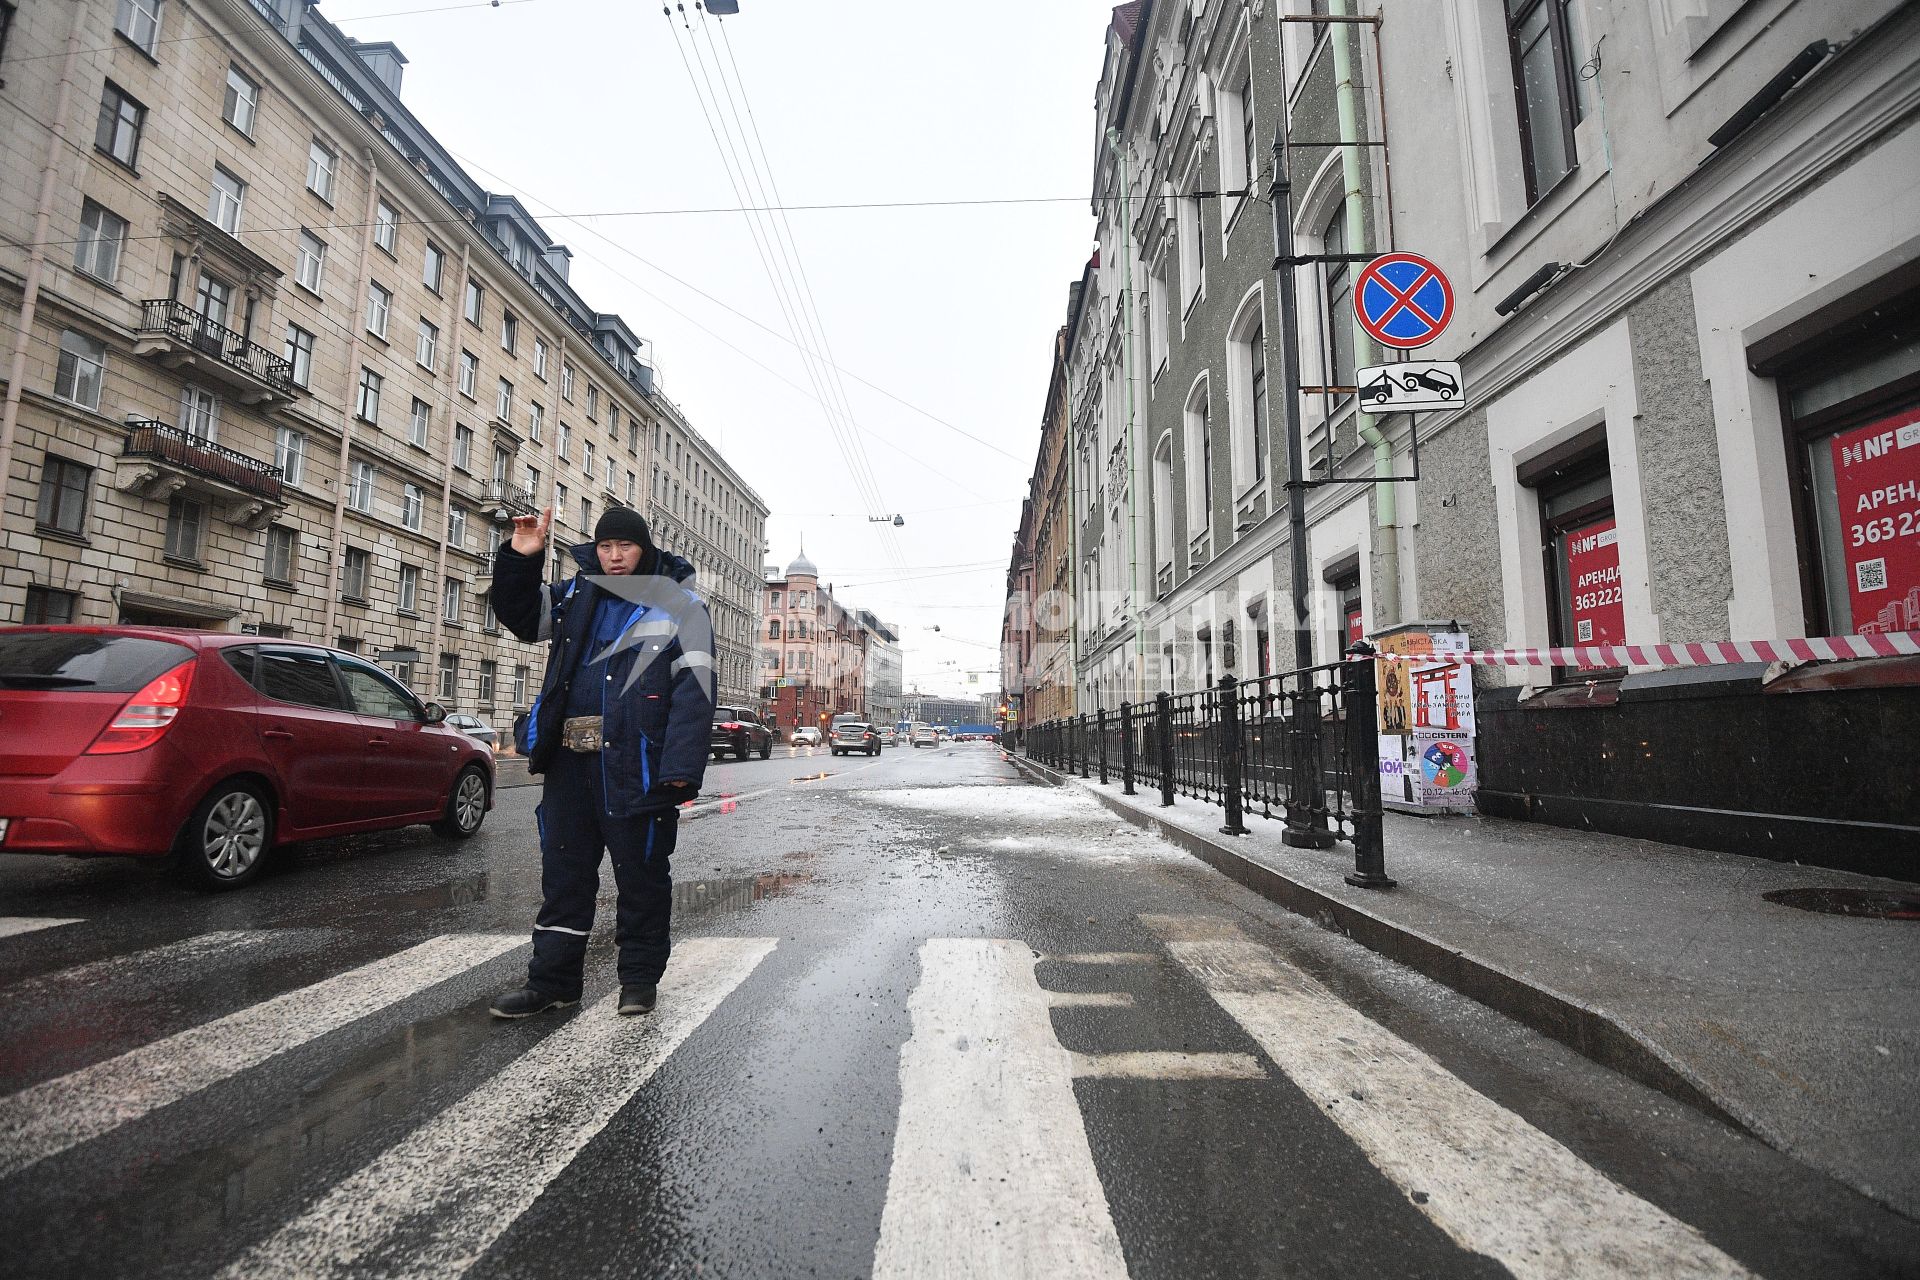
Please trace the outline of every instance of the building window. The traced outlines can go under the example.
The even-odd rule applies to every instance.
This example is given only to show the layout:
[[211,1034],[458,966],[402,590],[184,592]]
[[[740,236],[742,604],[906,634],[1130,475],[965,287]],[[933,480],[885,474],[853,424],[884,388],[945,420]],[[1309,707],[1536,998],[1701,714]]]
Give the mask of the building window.
[[294,568],[297,556],[297,533],[293,528],[275,525],[268,528],[265,551],[265,577],[268,582],[290,586],[294,579]]
[[533,369],[536,377],[544,381],[547,376],[548,354],[548,346],[544,340],[537,338],[534,340],[533,359]]
[[409,482],[402,484],[402,501],[401,522],[404,528],[414,531],[420,530],[423,518],[425,494],[422,486]]
[[36,518],[39,528],[80,536],[84,534],[87,502],[91,481],[92,469],[81,464],[49,455],[44,459]]
[[635,504],[637,493],[637,478],[634,471],[628,470],[626,474],[626,485],[625,498],[627,505],[631,506]]
[[74,266],[80,271],[109,284],[115,282],[129,226],[128,222],[88,199],[83,205],[79,236],[76,242]]
[[195,309],[210,322],[223,327],[228,324],[234,288],[226,282],[203,271],[199,275],[195,297]]
[[376,205],[374,232],[374,243],[391,256],[396,250],[398,214],[396,210],[384,200],[379,200]]
[[768,625],[768,639],[777,639],[781,638],[781,622],[777,619],[771,619]]
[[223,119],[244,135],[251,137],[257,110],[259,86],[236,66],[229,65],[223,107]]
[[1518,481],[1536,489],[1542,518],[1542,541],[1546,548],[1550,641],[1555,646],[1626,643],[1624,598],[1608,456],[1602,427],[1518,469]]
[[411,403],[408,438],[410,443],[421,448],[426,448],[429,442],[431,409],[428,403],[415,396]]
[[412,614],[417,612],[419,578],[420,574],[418,567],[404,563],[399,566],[398,587],[398,610],[403,613]]
[[571,447],[571,431],[568,424],[561,422],[559,426],[557,442],[557,457],[563,461],[570,459]]
[[164,554],[169,558],[197,563],[200,555],[205,506],[199,501],[177,494],[169,502],[165,532]]
[[276,429],[275,463],[281,470],[284,483],[298,486],[303,480],[307,441],[305,433],[283,426]]
[[178,424],[181,430],[190,437],[211,442],[216,434],[219,402],[217,397],[202,389],[189,385],[183,387]]
[[561,391],[563,399],[570,404],[573,400],[574,382],[574,370],[570,363],[563,360],[561,374]]
[[467,510],[455,504],[450,506],[448,514],[447,542],[450,549],[464,550],[467,530]]
[[517,665],[514,670],[512,690],[512,705],[519,706],[525,703],[530,674],[530,668],[525,665]]
[[590,499],[583,496],[580,500],[580,517],[579,528],[585,531],[590,531],[593,527],[593,505]]
[[416,363],[430,371],[435,369],[437,362],[437,347],[439,332],[437,327],[424,318],[420,318],[416,347]]
[[306,182],[307,188],[323,200],[331,203],[333,194],[337,159],[336,153],[316,137],[310,143]]
[[458,384],[460,392],[469,399],[476,399],[477,391],[478,357],[468,351],[462,350],[460,358]]
[[482,627],[485,632],[497,634],[499,630],[498,619],[489,593],[482,596],[483,608],[483,616]]
[[462,424],[456,424],[454,436],[454,448],[453,463],[456,468],[465,471],[470,470],[474,435],[472,429]]
[[291,368],[291,379],[294,385],[306,388],[310,383],[315,340],[315,335],[295,325],[289,325],[283,353]]
[[[1782,380],[1792,421],[1793,457],[1803,513],[1801,521],[1810,635],[1870,634],[1920,631],[1920,347],[1913,342],[1912,318],[1920,309],[1920,299],[1909,298],[1873,308],[1865,317],[1829,328],[1826,342],[1811,362],[1803,355]],[[1870,336],[1859,331],[1866,322],[1874,326]]]
[[422,279],[424,285],[438,296],[441,290],[445,261],[444,251],[431,241],[427,241],[425,248]]
[[1573,0],[1506,0],[1508,33],[1512,59],[1528,204],[1534,204],[1574,167],[1575,160],[1575,128],[1583,116],[1582,87],[1578,78],[1569,11]]
[[365,602],[370,553],[365,550],[349,547],[344,551],[342,581],[342,596],[350,601]]
[[583,446],[583,454],[582,465],[590,484],[594,476],[596,457],[596,447],[592,441],[586,441]]
[[597,416],[600,393],[599,388],[589,380],[586,390],[586,415],[589,420],[597,421]]
[[392,303],[392,293],[377,283],[371,283],[369,289],[366,315],[365,319],[367,331],[384,341],[386,338]]
[[1202,537],[1210,530],[1212,509],[1211,438],[1208,385],[1204,376],[1190,394],[1185,411],[1185,452],[1187,532],[1190,543]]
[[496,401],[496,417],[503,422],[510,421],[514,389],[512,384],[507,378],[499,378],[498,383]]
[[462,593],[462,584],[460,578],[448,577],[443,580],[442,618],[445,623],[458,624],[461,617]]
[[511,452],[505,448],[497,446],[494,450],[491,477],[495,481],[504,484],[509,474],[512,458]]
[[1182,196],[1176,203],[1176,233],[1179,258],[1180,284],[1183,314],[1189,311],[1201,294],[1204,281],[1201,235],[1200,200],[1192,196]]
[[[25,614],[22,621],[26,625],[70,625],[75,621],[78,593],[38,586],[29,586],[26,591]],[[4,32],[5,11],[0,9],[0,35]]]
[[106,360],[106,345],[101,342],[68,329],[61,335],[54,393],[58,398],[96,412],[99,408]]
[[476,326],[481,323],[484,303],[484,291],[478,283],[469,279],[466,285],[463,312],[465,319]]
[[96,127],[95,148],[129,168],[134,168],[137,162],[140,139],[146,109],[109,80],[104,89]]
[[381,391],[384,378],[370,369],[363,367],[359,380],[356,398],[356,414],[361,420],[378,425]]
[[118,0],[115,29],[148,55],[152,55],[158,43],[159,19],[162,0]]
[[517,336],[518,322],[516,317],[510,312],[503,311],[501,331],[501,345],[503,350],[510,354],[515,353],[517,346]]
[[1172,435],[1170,431],[1162,436],[1153,456],[1151,475],[1151,492],[1154,563],[1156,572],[1171,569],[1174,557],[1174,503]]
[[299,285],[318,296],[322,290],[322,281],[327,250],[326,244],[309,231],[302,229],[299,236],[296,258],[296,280]]
[[456,697],[458,677],[458,655],[450,653],[443,653],[440,658],[438,672],[437,697],[451,701]]
[[544,416],[543,406],[536,402],[529,405],[529,417],[528,421],[529,439],[535,443],[541,442]]
[[494,703],[497,665],[493,660],[482,660],[478,665],[477,688],[477,699],[481,705],[489,707]]
[[363,514],[371,513],[374,505],[376,481],[373,464],[363,461],[355,461],[352,465],[348,502],[350,507]]
[[1167,260],[1164,256],[1155,263],[1149,276],[1145,324],[1147,331],[1150,372],[1155,376],[1167,364],[1170,354],[1167,281],[1168,267]]
[[[1324,264],[1323,312],[1327,325],[1325,349],[1327,360],[1323,375],[1326,386],[1352,386],[1355,378],[1355,348],[1352,302],[1352,264],[1341,261],[1330,261]],[[1335,209],[1322,232],[1322,251],[1328,255],[1350,253],[1346,209],[1343,201]]]

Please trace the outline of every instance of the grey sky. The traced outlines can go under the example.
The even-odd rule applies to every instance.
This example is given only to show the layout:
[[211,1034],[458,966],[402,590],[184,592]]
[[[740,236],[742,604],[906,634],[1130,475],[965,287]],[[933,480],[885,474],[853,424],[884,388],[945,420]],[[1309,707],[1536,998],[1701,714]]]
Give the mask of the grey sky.
[[[394,40],[409,58],[403,99],[483,184],[517,194],[574,253],[573,280],[594,307],[617,312],[654,344],[664,390],[771,506],[769,560],[784,567],[800,541],[842,598],[902,625],[909,682],[929,691],[991,693],[996,675],[967,684],[962,671],[995,667],[1004,567],[1037,441],[1053,335],[1095,234],[1086,199],[1095,125],[1091,108],[1111,5],[1090,0],[980,0],[967,4],[742,0],[720,43],[673,26],[649,0],[522,0],[409,14],[460,0],[322,0],[321,12],[359,40]],[[1005,451],[996,453],[843,374],[846,395],[881,498],[877,510],[862,503],[797,350],[769,331],[789,332],[744,216],[734,213],[611,217],[615,211],[733,207],[738,204],[680,53],[696,50],[734,57],[785,205],[1067,197],[1052,204],[795,212],[787,215],[833,354],[841,368]],[[867,516],[900,513],[900,571]]]

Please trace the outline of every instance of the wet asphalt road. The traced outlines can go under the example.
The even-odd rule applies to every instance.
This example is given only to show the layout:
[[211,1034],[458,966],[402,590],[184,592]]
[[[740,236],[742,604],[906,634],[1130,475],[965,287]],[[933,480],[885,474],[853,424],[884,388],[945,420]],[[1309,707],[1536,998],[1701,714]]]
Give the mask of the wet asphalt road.
[[0,918],[73,921],[0,938],[0,1273],[11,1276],[471,1275],[476,1277],[998,1275],[1096,1276],[1915,1275],[1920,1230],[1778,1154],[1268,904],[1092,804],[1032,785],[985,743],[861,758],[806,751],[714,766],[676,854],[675,958],[652,1017],[620,1020],[597,1002],[614,990],[609,869],[581,1008],[516,1024],[491,1020],[486,999],[522,976],[538,889],[532,787],[503,790],[480,838],[452,846],[416,830],[298,848],[248,891],[204,897],[139,864],[0,858]]

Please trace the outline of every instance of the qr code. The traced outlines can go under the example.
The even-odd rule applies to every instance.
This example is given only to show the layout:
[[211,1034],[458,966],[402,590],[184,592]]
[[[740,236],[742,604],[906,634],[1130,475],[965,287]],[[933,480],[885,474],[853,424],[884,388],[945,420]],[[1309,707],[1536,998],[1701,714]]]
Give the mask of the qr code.
[[1877,558],[1872,560],[1862,561],[1855,565],[1856,581],[1856,590],[1860,593],[1882,591],[1888,587],[1885,558]]
[[1589,619],[1582,619],[1577,622],[1577,628],[1576,643],[1592,643],[1594,632],[1593,620]]

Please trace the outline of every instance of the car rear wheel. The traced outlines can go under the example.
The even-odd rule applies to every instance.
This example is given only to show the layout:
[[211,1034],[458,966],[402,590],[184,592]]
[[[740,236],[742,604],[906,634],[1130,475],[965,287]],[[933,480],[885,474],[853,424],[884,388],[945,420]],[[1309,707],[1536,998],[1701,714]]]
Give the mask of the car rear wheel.
[[445,816],[431,827],[434,833],[446,839],[465,840],[477,834],[486,816],[487,785],[483,770],[478,765],[469,765],[457,776],[450,795]]
[[772,743],[770,738],[761,745],[759,753],[761,759],[765,760],[770,758]]
[[178,838],[176,867],[185,878],[200,887],[221,890],[241,887],[259,876],[273,837],[273,808],[257,786],[249,782],[233,781],[216,786],[197,806]]
[[749,758],[750,748],[744,735],[735,741],[734,759],[743,761]]

